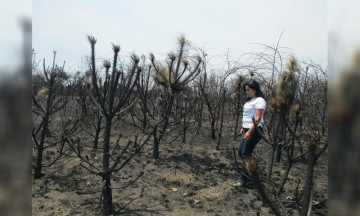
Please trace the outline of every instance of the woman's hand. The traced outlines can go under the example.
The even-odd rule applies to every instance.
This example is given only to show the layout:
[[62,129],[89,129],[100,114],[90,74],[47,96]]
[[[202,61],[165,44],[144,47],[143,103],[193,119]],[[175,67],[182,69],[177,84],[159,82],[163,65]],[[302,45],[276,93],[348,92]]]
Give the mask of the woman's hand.
[[251,131],[249,130],[244,134],[243,138],[245,139],[249,139],[250,135],[251,135]]
[[242,134],[244,130],[245,129],[241,128],[239,134],[242,135]]

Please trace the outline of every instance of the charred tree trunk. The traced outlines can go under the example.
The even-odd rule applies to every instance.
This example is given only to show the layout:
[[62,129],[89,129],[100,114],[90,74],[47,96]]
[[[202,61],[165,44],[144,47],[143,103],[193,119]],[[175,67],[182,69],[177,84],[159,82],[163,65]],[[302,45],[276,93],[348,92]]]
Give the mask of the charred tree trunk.
[[234,139],[234,142],[239,134],[239,128],[238,130],[239,125],[239,121],[242,110],[241,95],[241,86],[242,80],[241,82],[239,78],[239,83],[236,89],[235,107],[235,128],[233,141]]
[[272,172],[275,156],[277,149],[279,138],[280,124],[281,120],[278,120],[277,122],[277,115],[276,113],[273,119],[275,121],[273,122],[275,126],[273,129],[272,138],[273,136],[273,141],[272,150],[271,159],[269,165],[268,175],[267,180],[269,181],[271,180]]
[[157,126],[156,126],[153,133],[153,139],[154,137],[153,144],[153,159],[159,159],[159,141],[157,137]]
[[186,133],[187,129],[186,120],[187,104],[188,100],[189,99],[185,98],[185,102],[184,107],[185,105],[184,109],[183,118],[183,135],[182,142],[185,143],[186,141]]
[[[283,141],[287,140],[285,138],[285,124],[286,120],[282,116],[279,123],[280,123],[279,127],[280,125],[280,130],[277,132],[281,134],[280,138],[281,138],[280,140],[278,135],[277,138],[278,141]],[[276,163],[279,163],[281,160],[282,152],[284,144],[280,143],[277,143],[276,148],[276,155],[275,159]]]
[[211,139],[215,140],[216,138],[215,122],[215,117],[214,117],[212,118],[211,119]]
[[[280,141],[281,141],[285,142],[286,138],[286,129],[287,117],[289,113],[290,109],[290,105],[289,105],[284,108],[281,109],[279,124],[280,128],[278,131],[278,134],[280,134],[280,138],[282,139],[276,138]],[[277,144],[276,161],[278,164],[281,160],[281,158],[284,144]]]
[[44,176],[44,174],[42,174],[42,169],[43,153],[44,149],[45,137],[48,132],[49,119],[50,115],[50,111],[52,104],[53,96],[53,92],[54,78],[52,75],[49,80],[49,89],[47,101],[46,106],[45,114],[43,118],[43,122],[40,140],[39,145],[37,151],[36,165],[34,171],[34,179],[38,179]]
[[112,215],[113,211],[112,193],[111,187],[110,176],[111,175],[105,174],[103,177],[104,186],[103,187],[103,194],[102,203],[103,205],[102,210],[102,214],[103,216],[107,216]]
[[282,151],[283,147],[283,144],[278,144],[276,148],[276,154],[275,159],[276,163],[279,163],[281,160]]
[[139,78],[140,73],[142,69],[138,67],[139,59],[136,55],[132,55],[133,64],[126,78],[124,78],[124,73],[120,71],[117,67],[118,54],[120,50],[120,46],[116,45],[113,45],[114,56],[113,61],[111,74],[108,73],[112,64],[108,61],[104,61],[105,73],[105,80],[99,84],[95,61],[95,49],[96,39],[91,36],[87,36],[91,46],[91,70],[92,98],[97,106],[101,111],[105,118],[105,125],[103,147],[103,157],[101,174],[97,170],[97,174],[101,175],[103,182],[102,194],[102,198],[101,202],[102,206],[102,215],[107,216],[113,214],[112,192],[110,179],[113,171],[115,172],[119,161],[117,160],[110,169],[110,144],[112,120],[116,116],[121,115],[123,108],[128,105],[128,101]]
[[169,116],[171,112],[174,101],[174,95],[171,95],[168,103],[166,107],[165,106],[165,110],[162,123],[160,125],[161,129],[160,127],[159,134],[158,132],[157,134],[155,129],[154,135],[154,139],[153,158],[155,159],[159,159],[159,145],[162,139],[169,124]]
[[94,141],[93,145],[93,149],[97,149],[98,147],[98,143],[99,137],[101,130],[102,116],[101,116],[97,118],[97,123],[95,131]]
[[145,133],[147,126],[147,117],[148,119],[147,115],[146,106],[147,106],[146,104],[146,100],[147,99],[143,100],[144,106],[142,109],[143,115],[142,125],[142,129],[143,133]]
[[[294,162],[294,157],[293,159],[294,152],[294,148],[296,136],[296,132],[299,124],[300,122],[301,121],[297,120],[295,124],[294,129],[291,135],[292,135],[292,138],[291,143],[288,147],[287,152],[287,156],[288,162],[286,170],[277,192],[277,195],[280,196],[280,195],[283,191],[284,186],[286,182],[290,171]],[[297,117],[298,118],[298,114]]]
[[199,116],[198,127],[201,128],[202,124],[202,119],[203,111],[203,107],[204,103],[202,101],[200,104]]
[[301,214],[303,216],[307,216],[308,214],[310,204],[311,200],[311,196],[313,187],[313,176],[314,168],[316,161],[316,155],[315,151],[316,149],[316,145],[312,144],[309,144],[308,163],[305,181],[304,194],[304,199],[303,206]]
[[223,93],[223,97],[221,111],[220,127],[219,130],[219,137],[216,149],[219,150],[220,146],[221,139],[222,135],[223,122],[224,118],[225,104],[225,95],[226,91],[224,89]]
[[277,193],[278,197],[283,191],[283,189],[286,182],[289,174],[292,167],[293,163],[292,161],[289,161],[287,165],[285,173],[282,179],[279,187]]
[[237,113],[236,118],[235,122],[236,120],[235,127],[234,136],[233,140],[235,141],[237,136],[238,136],[239,133],[238,128],[240,115],[238,114]]
[[275,150],[276,150],[273,146],[272,150],[270,162],[268,168],[268,172],[267,181],[270,182],[272,174],[273,164],[274,164],[274,160]]
[[110,173],[106,172],[109,168],[109,163],[110,155],[109,153],[110,145],[111,125],[112,119],[110,116],[106,116],[106,122],[104,134],[103,156],[103,172],[104,170],[103,179],[104,183],[103,192],[103,198],[102,202],[103,208],[102,208],[104,216],[107,216],[112,214],[113,210],[111,185],[110,180]]
[[[174,119],[178,119],[180,103],[178,100],[176,100],[174,101],[175,105]],[[177,126],[179,126],[178,124]]]
[[43,151],[43,146],[39,146],[37,150],[37,153],[36,166],[34,170],[34,179],[39,179],[45,175],[41,173],[42,169],[42,165]]
[[[141,108],[143,117],[142,122],[142,129],[143,133],[145,133],[148,126],[148,118],[147,114],[148,100],[149,84],[149,80],[150,76],[151,66],[150,67],[149,65],[147,75],[143,74],[141,79],[139,81],[139,89],[143,90],[141,91],[140,92],[140,98],[142,102],[142,104]],[[147,77],[144,77],[145,76]]]

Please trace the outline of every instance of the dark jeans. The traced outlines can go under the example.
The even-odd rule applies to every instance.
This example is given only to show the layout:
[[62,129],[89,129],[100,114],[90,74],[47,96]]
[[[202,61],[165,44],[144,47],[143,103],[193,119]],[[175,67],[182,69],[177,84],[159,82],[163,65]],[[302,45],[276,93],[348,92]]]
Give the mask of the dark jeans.
[[[245,160],[251,157],[253,151],[256,145],[261,139],[262,138],[260,134],[255,129],[248,139],[244,139],[243,137],[245,134],[249,129],[244,128],[238,147],[238,153],[240,157],[243,161],[242,166],[242,171],[239,178],[240,181],[245,183],[249,181],[251,181],[250,177],[247,171],[246,170],[245,164]],[[263,128],[259,126],[260,131],[263,132]]]

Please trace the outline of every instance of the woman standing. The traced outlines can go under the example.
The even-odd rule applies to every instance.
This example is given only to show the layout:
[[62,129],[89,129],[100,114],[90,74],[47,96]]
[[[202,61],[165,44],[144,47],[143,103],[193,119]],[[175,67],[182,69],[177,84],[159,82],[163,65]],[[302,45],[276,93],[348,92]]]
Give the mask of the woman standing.
[[[262,92],[259,85],[255,80],[252,79],[244,84],[243,88],[246,93],[247,97],[246,102],[243,107],[242,127],[240,131],[241,138],[238,147],[238,153],[240,157],[243,161],[243,168],[238,180],[233,186],[244,186],[251,180],[246,170],[245,165],[245,160],[250,157],[256,145],[262,138],[258,131],[256,130],[256,126],[263,132],[264,121],[263,116],[264,112],[266,108],[266,103]],[[255,125],[252,120],[253,115],[255,118]]]

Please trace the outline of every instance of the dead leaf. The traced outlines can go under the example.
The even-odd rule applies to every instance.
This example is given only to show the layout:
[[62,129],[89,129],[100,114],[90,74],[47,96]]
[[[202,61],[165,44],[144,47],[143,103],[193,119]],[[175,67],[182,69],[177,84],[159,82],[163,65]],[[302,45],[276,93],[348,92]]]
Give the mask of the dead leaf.
[[201,200],[195,199],[194,202],[194,204],[197,204],[201,202]]
[[172,188],[172,191],[175,192],[179,189],[176,188]]
[[320,203],[320,201],[313,200],[313,204],[315,205],[319,205]]

